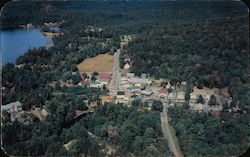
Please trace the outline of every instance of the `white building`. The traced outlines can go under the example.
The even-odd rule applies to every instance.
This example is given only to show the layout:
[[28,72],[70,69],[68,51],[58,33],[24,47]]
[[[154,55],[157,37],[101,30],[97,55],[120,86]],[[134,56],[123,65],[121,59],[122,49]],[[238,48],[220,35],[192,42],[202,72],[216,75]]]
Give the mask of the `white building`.
[[22,103],[21,105],[20,101],[15,101],[17,102],[12,102],[8,104],[4,105],[1,106],[1,110],[3,111],[12,112],[17,112],[22,110]]

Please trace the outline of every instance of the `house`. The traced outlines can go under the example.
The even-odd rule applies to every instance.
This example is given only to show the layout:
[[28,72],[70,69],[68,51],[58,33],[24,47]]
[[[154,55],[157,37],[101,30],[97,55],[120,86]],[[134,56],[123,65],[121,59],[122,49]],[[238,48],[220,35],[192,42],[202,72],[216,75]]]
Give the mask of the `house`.
[[191,93],[190,94],[190,100],[192,101],[196,101],[197,99],[197,94],[193,92]]
[[127,73],[126,76],[130,78],[132,78],[136,75],[133,73]]
[[193,112],[202,112],[203,110],[203,105],[201,103],[195,104],[196,103],[192,104],[190,102],[190,110]]
[[127,98],[116,98],[115,103],[128,103],[129,101],[129,99]]
[[100,78],[95,81],[100,84],[102,85],[100,86],[107,85],[108,85],[110,81],[110,79],[109,79]]
[[130,97],[130,101],[133,101],[139,99],[143,98],[139,95],[133,95]]
[[214,116],[218,116],[220,113],[222,109],[222,106],[221,105],[218,105],[210,107],[211,114]]
[[142,78],[146,78],[147,76],[147,74],[146,73],[142,73],[141,76]]
[[101,79],[111,79],[111,75],[107,73],[102,73],[98,75],[98,78]]
[[150,90],[143,90],[142,89],[141,94],[148,96],[152,95],[154,93]]
[[175,93],[171,92],[168,94],[168,99],[170,100],[174,100],[176,95]]
[[123,99],[121,98],[126,98],[125,93],[124,91],[117,91],[116,99],[117,97],[118,99],[120,98]]
[[181,81],[181,85],[187,85],[187,81]]
[[181,91],[177,93],[177,100],[180,101],[184,101],[185,99],[185,92]]
[[205,96],[205,100],[208,101],[210,100],[210,95],[207,93]]
[[162,97],[167,97],[168,93],[168,90],[166,88],[162,88],[159,92],[159,96]]
[[89,78],[88,74],[84,73],[83,73],[80,75],[83,81],[87,81]]
[[127,62],[124,66],[125,71],[126,70],[130,69],[130,66]]
[[137,86],[133,86],[126,88],[131,92],[140,92],[141,90],[141,88]]
[[101,103],[103,104],[107,103],[111,103],[112,102],[112,98],[108,95],[103,95],[105,96],[101,96]]
[[134,84],[139,83],[141,83],[143,85],[151,85],[152,83],[152,81],[150,79],[146,78],[141,78],[135,77],[133,78],[132,79],[131,77],[130,82]]
[[97,88],[102,88],[103,86],[104,85],[98,82],[90,82],[89,86],[90,84],[90,87]]
[[20,101],[15,101],[17,102],[12,102],[8,104],[4,105],[1,106],[1,110],[3,111],[12,112],[17,112],[22,110],[22,103],[21,105]]
[[85,80],[81,80],[78,84],[80,86],[84,86],[87,85],[85,86],[89,85],[89,81],[87,80],[83,81]]

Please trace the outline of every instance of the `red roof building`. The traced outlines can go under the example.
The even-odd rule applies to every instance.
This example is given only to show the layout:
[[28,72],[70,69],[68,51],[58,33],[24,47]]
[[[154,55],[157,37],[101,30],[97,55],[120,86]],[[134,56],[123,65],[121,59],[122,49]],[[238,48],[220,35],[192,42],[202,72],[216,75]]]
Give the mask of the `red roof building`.
[[166,97],[168,94],[168,90],[166,88],[162,88],[159,92],[159,95],[163,97]]
[[111,79],[111,75],[106,73],[103,73],[98,76],[98,77],[102,79]]

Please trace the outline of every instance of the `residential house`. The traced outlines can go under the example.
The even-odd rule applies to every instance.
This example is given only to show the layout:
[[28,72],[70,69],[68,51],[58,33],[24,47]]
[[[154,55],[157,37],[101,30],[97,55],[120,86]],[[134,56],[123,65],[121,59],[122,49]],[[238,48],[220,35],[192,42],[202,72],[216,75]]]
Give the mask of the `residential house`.
[[185,92],[181,91],[177,93],[177,100],[180,102],[184,102],[185,100]]
[[141,92],[141,88],[137,86],[133,86],[126,88],[131,92]]
[[98,82],[90,82],[89,86],[95,88],[102,88],[103,86],[104,85]]
[[141,86],[147,85],[151,85],[152,84],[152,80],[151,80],[147,78],[143,78],[133,77],[135,78],[130,78],[130,82],[133,84],[140,83],[143,85]]
[[103,104],[107,103],[111,103],[112,102],[112,98],[108,95],[104,95],[106,96],[101,96],[101,103]]
[[181,85],[187,85],[187,81],[181,81]]
[[12,102],[8,104],[4,105],[1,106],[1,110],[3,111],[12,112],[17,112],[22,110],[22,103],[21,105],[20,101],[15,101],[17,102]]
[[218,116],[220,113],[222,109],[222,106],[220,105],[216,105],[211,107],[210,108],[211,114],[214,116]]
[[202,112],[203,110],[203,105],[200,103],[196,104],[195,102],[194,104],[190,103],[190,108],[191,112]]
[[191,93],[190,94],[190,101],[195,102],[196,102],[197,98],[197,94],[193,92]]
[[168,90],[166,88],[162,88],[159,92],[159,96],[164,98],[167,97],[168,93]]
[[152,95],[154,93],[150,90],[143,90],[142,89],[141,94],[148,96]]
[[174,100],[176,96],[176,94],[172,92],[171,91],[168,95],[168,99],[170,100]]
[[125,75],[129,78],[131,78],[135,77],[135,74],[134,73],[128,73]]
[[126,98],[125,93],[124,91],[118,91],[116,97],[116,98],[120,99],[121,97],[121,99]]

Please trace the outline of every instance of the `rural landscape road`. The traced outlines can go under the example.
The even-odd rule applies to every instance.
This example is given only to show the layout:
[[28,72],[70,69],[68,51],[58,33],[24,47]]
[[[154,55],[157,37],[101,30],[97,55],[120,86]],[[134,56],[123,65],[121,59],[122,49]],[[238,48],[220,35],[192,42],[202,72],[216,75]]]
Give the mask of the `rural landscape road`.
[[180,149],[176,143],[174,142],[173,135],[171,133],[168,121],[167,112],[167,102],[163,101],[165,102],[162,101],[163,105],[163,111],[161,113],[161,120],[162,130],[164,138],[168,140],[168,144],[170,151],[172,151],[176,157],[183,157],[183,154],[182,154]]
[[113,66],[112,79],[110,85],[110,90],[111,88],[110,94],[113,96],[115,96],[118,90],[119,90],[120,78],[120,68],[119,61],[120,63],[119,59],[121,50],[120,49],[116,49],[118,50],[114,53]]

